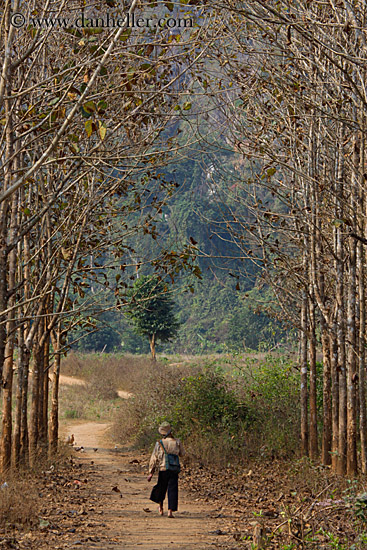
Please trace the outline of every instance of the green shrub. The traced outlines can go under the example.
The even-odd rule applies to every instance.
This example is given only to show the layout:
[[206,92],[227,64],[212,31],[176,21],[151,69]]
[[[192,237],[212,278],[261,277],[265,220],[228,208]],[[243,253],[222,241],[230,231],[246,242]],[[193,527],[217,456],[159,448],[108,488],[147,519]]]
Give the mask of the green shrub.
[[253,414],[254,421],[250,430],[248,444],[250,449],[257,453],[260,447],[262,454],[286,456],[293,454],[298,449],[299,437],[299,420],[300,416],[299,399],[299,374],[286,357],[269,355],[258,365],[252,366],[251,371],[246,371],[241,374],[244,381],[245,401]]
[[217,463],[226,463],[235,457],[240,458],[243,452],[243,444],[245,433],[252,421],[253,414],[243,402],[235,388],[231,386],[229,380],[221,371],[211,369],[207,367],[200,373],[183,378],[181,391],[171,411],[168,420],[172,421],[180,435],[187,441],[192,454],[204,462],[211,462],[214,458]]
[[225,376],[221,373],[210,370],[206,370],[202,372],[182,379],[182,389],[171,413],[172,419],[184,435],[191,434],[194,428],[198,428],[202,434],[225,431],[231,436],[236,434],[239,428],[248,423],[249,410],[241,401],[233,388],[231,388]]

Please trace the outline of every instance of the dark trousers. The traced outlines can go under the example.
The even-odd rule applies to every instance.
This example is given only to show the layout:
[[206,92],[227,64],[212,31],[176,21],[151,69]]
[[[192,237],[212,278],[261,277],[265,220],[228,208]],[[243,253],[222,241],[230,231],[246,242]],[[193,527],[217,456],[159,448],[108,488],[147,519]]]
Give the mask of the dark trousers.
[[168,494],[168,509],[173,511],[177,511],[178,507],[178,473],[168,470],[166,471],[160,471],[158,477],[158,485],[160,489],[161,504],[163,504],[166,494]]

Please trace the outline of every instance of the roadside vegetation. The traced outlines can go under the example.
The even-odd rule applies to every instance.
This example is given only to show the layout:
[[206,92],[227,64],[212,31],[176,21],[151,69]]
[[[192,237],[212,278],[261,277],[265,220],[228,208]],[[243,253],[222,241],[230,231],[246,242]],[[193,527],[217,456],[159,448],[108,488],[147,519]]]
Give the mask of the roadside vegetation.
[[[363,550],[367,537],[367,510],[364,479],[360,478],[351,480],[335,475],[330,469],[300,456],[299,402],[300,372],[290,356],[278,353],[250,353],[195,357],[182,356],[162,357],[155,363],[146,356],[132,356],[91,354],[87,355],[71,354],[62,364],[62,373],[84,379],[87,383],[77,403],[84,405],[80,418],[91,419],[92,407],[100,406],[98,419],[108,418],[114,410],[112,433],[116,443],[133,445],[137,453],[142,449],[150,451],[157,438],[157,425],[166,419],[173,424],[176,436],[183,438],[187,452],[181,483],[203,501],[215,501],[236,511],[234,524],[238,530],[238,548],[258,549],[253,534],[255,523],[261,527],[263,547],[283,550],[310,549]],[[134,394],[130,399],[114,399],[114,392],[121,389]],[[64,398],[70,399],[70,391],[81,391],[76,388],[64,387],[61,402],[62,410],[66,406]],[[322,417],[322,388],[318,388],[318,415]],[[105,398],[98,401],[97,392],[104,394]],[[251,526],[247,532],[243,525]]]
[[230,356],[204,358],[187,363],[150,365],[133,391],[135,397],[122,403],[116,415],[114,430],[117,438],[123,441],[132,441],[139,446],[148,446],[155,440],[157,425],[164,420],[172,421],[176,434],[186,440],[190,455],[204,464],[214,464],[241,463],[256,455],[286,457],[293,455],[299,440],[298,372],[278,355],[269,355],[260,360],[256,359],[256,353],[235,359]]
[[[173,424],[176,436],[183,438],[187,452],[181,478],[182,484],[200,500],[211,502],[234,511],[228,527],[235,532],[236,548],[254,549],[263,548],[282,550],[310,549],[363,550],[367,539],[367,504],[365,483],[362,477],[350,480],[336,475],[328,468],[299,455],[299,394],[300,372],[289,356],[273,353],[269,354],[248,352],[241,355],[225,355],[194,357],[183,356],[163,357],[153,363],[148,356],[130,356],[102,354],[71,354],[63,360],[61,374],[85,381],[84,385],[61,385],[61,423],[88,420],[113,421],[112,435],[118,445],[131,444],[139,455],[140,450],[150,451],[157,437],[157,425],[166,419]],[[57,463],[45,460],[26,478],[3,475],[1,479],[0,500],[0,533],[8,538],[19,529],[35,533],[45,525],[42,513],[46,493],[41,488],[52,471],[56,475],[66,462],[62,460]],[[117,397],[117,390],[129,391],[133,396],[124,400]],[[254,543],[255,525],[261,534],[260,546]],[[318,415],[322,415],[322,397],[318,402]]]

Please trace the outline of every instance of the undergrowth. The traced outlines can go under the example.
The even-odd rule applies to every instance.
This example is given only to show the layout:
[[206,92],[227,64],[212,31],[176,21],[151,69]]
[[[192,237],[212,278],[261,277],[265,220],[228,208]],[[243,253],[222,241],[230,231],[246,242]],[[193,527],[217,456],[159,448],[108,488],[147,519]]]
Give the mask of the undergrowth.
[[191,457],[205,464],[226,464],[246,460],[251,456],[291,456],[299,441],[298,373],[287,363],[270,355],[255,365],[245,364],[236,372],[228,367],[228,361],[217,359],[200,365],[194,364],[177,367],[159,364],[151,367],[133,390],[134,396],[131,400],[121,403],[116,415],[114,425],[115,436],[120,442],[133,441],[137,446],[150,447],[157,435],[157,426],[165,419],[173,424],[176,435],[183,439]]
[[[42,492],[40,495],[40,488],[45,477],[50,471],[55,472],[64,468],[69,462],[70,450],[67,446],[60,443],[57,454],[52,459],[45,453],[39,453],[33,467],[20,466],[19,470],[12,469],[5,472],[0,476],[0,527],[1,533],[10,533],[14,530],[22,530],[40,526],[42,508],[46,505],[42,500]],[[0,547],[1,545],[1,535],[0,537]]]

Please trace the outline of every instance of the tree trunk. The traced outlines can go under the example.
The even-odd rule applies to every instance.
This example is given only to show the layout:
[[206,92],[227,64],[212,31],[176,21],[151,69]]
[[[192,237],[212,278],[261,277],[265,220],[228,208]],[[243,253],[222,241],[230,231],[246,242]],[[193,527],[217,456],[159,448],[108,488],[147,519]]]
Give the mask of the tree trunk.
[[[311,108],[311,112],[309,134],[309,140],[308,171],[310,178],[310,190],[309,195],[306,199],[306,205],[311,211],[311,225],[309,229],[310,236],[309,241],[310,265],[308,265],[309,287],[309,354],[310,370],[309,377],[310,381],[309,398],[310,419],[309,436],[309,455],[312,460],[316,460],[318,456],[318,440],[317,417],[317,383],[316,360],[316,320],[315,305],[316,301],[315,296],[314,287],[316,276],[314,267],[316,255],[318,194],[317,187],[317,183],[315,180],[317,155],[316,138],[316,124],[315,119],[316,115],[315,108]],[[313,74],[311,82],[315,82],[315,74]],[[312,89],[315,93],[315,88],[313,84]]]
[[307,296],[306,291],[304,291],[302,304],[301,317],[301,358],[300,356],[301,364],[301,454],[307,456],[308,454],[308,438],[309,434],[308,429],[308,389],[307,384],[308,380],[307,345]]
[[309,372],[310,386],[309,404],[310,412],[310,435],[309,440],[310,457],[312,460],[316,460],[318,456],[318,441],[317,418],[317,384],[316,361],[316,338],[315,315],[315,306],[313,302],[313,292],[311,295],[309,312],[310,318],[310,339],[309,343],[310,359],[310,374]]
[[[356,268],[356,251],[357,243],[355,239],[350,239],[350,246],[348,282],[347,334],[348,351],[347,372],[347,476],[355,476],[357,473],[357,443],[356,439],[357,435],[356,384],[357,380],[356,373],[356,301],[357,291]],[[354,169],[352,176],[351,210],[353,218],[353,227],[356,228],[357,220],[358,184],[357,172],[359,164],[359,146],[356,136],[354,142],[353,159]]]
[[[29,447],[28,424],[28,399],[29,377],[30,351],[24,341],[23,346],[24,376],[22,389],[21,402],[21,422],[20,445],[20,461],[24,464],[29,465]],[[24,285],[24,297],[25,301],[29,300],[31,293],[30,251],[29,235],[25,235],[23,241],[24,273],[23,271]],[[23,326],[24,327],[23,338],[30,332],[30,324],[28,320]],[[23,189],[21,191],[23,194]]]
[[[359,304],[359,357],[358,366],[359,382],[358,386],[359,392],[359,423],[361,454],[361,470],[363,474],[367,474],[367,422],[366,399],[366,382],[365,363],[366,355],[365,351],[366,341],[365,333],[366,327],[366,311],[365,270],[364,263],[366,258],[364,246],[361,241],[357,243],[357,260],[358,282]],[[364,186],[360,186],[360,194],[358,202],[359,206],[359,227],[361,235],[365,235],[366,226],[365,219],[365,210],[366,204]],[[360,159],[361,171],[365,165],[364,142],[362,139],[362,145]]]
[[21,423],[20,446],[20,461],[24,464],[29,464],[29,446],[28,423],[28,391],[29,373],[30,353],[26,346],[24,346],[23,358],[24,364],[24,375],[22,391],[21,412]]
[[[337,318],[338,363],[339,377],[339,438],[338,459],[337,472],[341,475],[346,475],[347,435],[347,385],[345,347],[345,309],[344,305],[345,299],[344,292],[345,288],[344,281],[344,240],[341,227],[339,225],[336,229],[336,273],[337,277],[336,282]],[[336,211],[337,219],[343,219],[343,190],[344,168],[344,128],[342,122],[340,130],[338,152],[338,164],[336,194]]]
[[157,335],[153,334],[149,336],[150,347],[151,351],[152,360],[155,361],[156,361],[156,355],[155,340],[156,336]]
[[365,275],[364,262],[365,258],[364,245],[360,243],[358,244],[359,266],[359,299],[360,315],[359,338],[359,363],[358,367],[359,377],[359,413],[360,417],[359,421],[361,452],[361,469],[363,474],[367,474],[367,424],[366,401],[366,385],[365,362],[366,355],[365,350],[366,341],[365,334],[366,317],[365,288]]
[[339,383],[338,360],[338,350],[336,334],[337,326],[336,320],[335,320],[332,327],[330,337],[331,372],[332,384],[332,467],[333,471],[337,470],[339,447]]
[[[0,449],[0,471],[4,472],[11,467],[12,437],[12,396],[13,374],[14,332],[14,314],[10,313],[6,325],[6,334],[2,328],[0,335],[0,364],[3,395],[1,440]],[[14,290],[16,282],[16,248],[9,253],[9,265],[7,265],[7,229],[6,225],[8,220],[7,205],[2,206],[1,232],[0,239],[0,311],[4,311],[8,305],[12,306],[15,302],[15,293],[8,299],[8,290]],[[14,145],[13,134],[13,115],[11,102],[8,98],[5,102],[6,129],[5,134],[6,145],[4,159],[4,190],[11,186],[12,178]],[[14,194],[12,201],[10,223],[10,239],[15,237],[17,221],[17,194]],[[11,75],[9,69],[6,91],[9,96],[11,93]],[[10,22],[6,19],[6,26]],[[9,11],[6,16],[9,17]]]
[[24,326],[22,325],[18,330],[18,358],[17,365],[18,375],[16,393],[15,421],[14,432],[14,441],[13,448],[14,464],[17,469],[20,463],[21,441],[22,404],[22,393],[24,381],[24,369],[25,365],[24,358]]
[[29,457],[31,466],[33,466],[37,456],[37,451],[39,436],[39,402],[40,388],[41,374],[40,369],[42,368],[43,360],[43,350],[40,348],[39,343],[41,336],[38,331],[37,339],[33,346],[33,364],[32,385],[32,389],[30,409],[29,432]]
[[43,367],[44,371],[43,386],[43,396],[44,394],[43,403],[43,407],[41,412],[42,418],[42,437],[44,442],[47,448],[48,440],[48,411],[49,389],[49,368],[50,362],[49,358],[50,344],[50,336],[48,333],[44,346],[44,354]]
[[51,334],[54,354],[54,362],[53,377],[51,399],[50,425],[49,430],[49,445],[50,453],[54,455],[57,451],[58,445],[58,414],[59,404],[58,400],[59,390],[59,381],[61,360],[60,349],[60,331],[61,333],[60,325],[57,325],[56,336],[53,331]]
[[[13,319],[14,313],[9,313],[10,319],[7,323],[7,342],[5,348],[5,356],[3,376],[3,396],[1,446],[1,464],[0,468],[3,473],[11,466],[12,442],[12,400],[13,378],[13,361],[15,337],[15,323]],[[9,253],[9,288],[13,290],[16,283],[16,248]],[[14,195],[12,209],[12,224],[11,235],[16,231],[16,217],[17,201]],[[7,303],[11,308],[15,303],[15,294],[13,294]]]
[[331,372],[330,349],[329,340],[326,323],[322,317],[321,320],[321,337],[323,357],[323,423],[322,446],[322,463],[325,465],[331,465],[332,435],[332,407],[331,384]]

